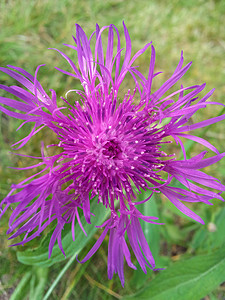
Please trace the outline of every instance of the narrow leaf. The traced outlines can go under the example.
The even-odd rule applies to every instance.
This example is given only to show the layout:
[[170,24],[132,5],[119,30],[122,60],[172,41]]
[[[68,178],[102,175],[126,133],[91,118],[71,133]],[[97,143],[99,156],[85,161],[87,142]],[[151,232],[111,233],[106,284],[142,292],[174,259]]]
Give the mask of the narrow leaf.
[[[71,228],[71,224],[66,224],[66,225],[63,231],[62,243],[65,250],[66,256],[67,258],[74,254],[78,255],[79,252],[84,248],[87,243],[97,230],[96,225],[101,225],[108,216],[108,211],[101,204],[97,205],[95,201],[92,205],[91,210],[94,214],[91,218],[92,224],[87,224],[83,216],[81,219],[85,232],[86,230],[87,236],[86,237],[78,224],[75,225],[76,238],[74,242],[72,238]],[[39,247],[33,250],[27,250],[23,252],[17,252],[17,257],[19,261],[25,264],[30,265],[36,265],[45,267],[50,266],[57,262],[65,260],[65,258],[59,249],[57,244],[54,245],[51,257],[52,258],[48,259],[48,246],[51,235],[51,232],[50,232]]]
[[[159,256],[160,238],[160,226],[155,224],[150,224],[142,220],[140,220],[143,232],[148,243],[151,251],[155,260],[156,267],[162,267],[161,262],[161,260]],[[143,215],[148,216],[152,216],[159,217],[159,215],[156,200],[157,200],[155,195],[153,195],[151,199],[145,203],[141,204],[137,206],[138,209]],[[147,274],[144,273],[140,267],[138,263],[136,265],[137,269],[134,273],[133,276],[131,280],[131,284],[137,288],[141,288],[146,282],[146,281],[149,277],[152,271],[149,269],[147,270]],[[144,192],[138,197],[138,201],[142,201],[148,198],[150,195],[148,191],[145,192]],[[161,221],[160,219],[159,222]]]
[[165,270],[160,272],[150,283],[147,288],[129,297],[125,297],[122,299],[138,299],[142,300],[146,299],[157,300],[162,300],[166,299],[175,300],[179,299],[192,300],[198,300],[204,297],[219,285],[225,281],[225,254],[224,247],[220,247],[222,248],[210,254],[197,256],[193,258],[176,262]]

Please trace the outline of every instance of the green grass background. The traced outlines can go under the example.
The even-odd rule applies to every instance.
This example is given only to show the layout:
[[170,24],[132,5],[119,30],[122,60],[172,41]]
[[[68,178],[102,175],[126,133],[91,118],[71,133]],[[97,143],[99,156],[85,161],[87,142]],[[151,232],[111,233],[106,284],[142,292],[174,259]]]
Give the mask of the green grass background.
[[[50,0],[35,1],[15,0],[0,0],[0,66],[4,67],[9,64],[21,67],[34,74],[37,65],[45,63],[46,67],[40,69],[38,77],[45,89],[54,88],[59,96],[64,96],[67,90],[78,87],[74,80],[54,70],[55,66],[69,70],[66,63],[54,50],[47,50],[51,47],[64,51],[71,57],[75,57],[72,50],[63,46],[62,43],[72,43],[72,34],[75,34],[75,23],[79,23],[89,36],[94,30],[97,22],[101,27],[112,23],[117,26],[122,34],[122,21],[124,20],[131,36],[133,48],[133,54],[151,40],[156,48],[156,69],[165,72],[155,84],[155,88],[173,73],[180,56],[180,51],[184,51],[185,62],[193,61],[193,65],[181,81],[187,86],[207,82],[206,91],[217,88],[211,99],[225,104],[225,62],[224,58],[225,48],[225,32],[224,27],[225,1],[177,0],[164,1],[160,0],[127,1],[117,0],[106,1]],[[125,267],[126,284],[123,290],[116,275],[112,281],[107,280],[107,239],[95,256],[86,265],[79,265],[75,260],[71,265],[53,291],[49,299],[118,299],[122,296],[132,294],[142,286],[148,284],[155,275],[150,273],[146,276],[139,271],[134,272]],[[162,200],[159,204],[159,209],[166,226],[161,232],[161,263],[167,265],[186,256],[209,251],[210,247],[208,246],[214,233],[209,230],[208,223],[214,223],[224,205],[217,201],[213,207],[196,206],[196,210],[206,221],[206,225],[200,226],[185,220],[176,215],[169,205]],[[29,292],[27,299],[33,299],[32,287],[39,285],[44,294],[52,284],[67,261],[54,265],[48,269],[37,268],[26,266],[17,262],[15,248],[7,248],[10,243],[5,236],[9,213],[0,220],[0,299],[8,299],[24,277],[24,296],[26,288]],[[6,166],[20,166],[28,163],[19,157],[10,155],[10,145],[23,137],[29,128],[15,132],[20,122],[11,119],[1,114],[0,118],[0,195],[2,199],[9,192],[10,184],[19,182],[22,177],[26,177],[28,173],[15,171]],[[206,130],[197,132],[201,137],[202,134],[222,152],[224,151],[224,122],[220,122]],[[47,144],[52,137],[49,133],[40,133],[29,145],[18,152],[40,155],[40,141],[44,140]],[[220,114],[221,108],[214,107],[205,110],[195,116],[193,120],[195,122]],[[210,173],[218,177],[225,183],[225,162],[224,161],[206,170]],[[225,288],[222,284],[204,299],[225,299]],[[139,64],[142,72],[147,73],[149,58],[149,53],[139,58]],[[16,82],[3,73],[0,76],[0,84],[12,85]],[[191,146],[192,156],[202,150],[200,146]],[[86,253],[99,234],[96,234],[85,250]],[[206,245],[202,242],[206,238]],[[19,299],[18,294],[15,299]]]

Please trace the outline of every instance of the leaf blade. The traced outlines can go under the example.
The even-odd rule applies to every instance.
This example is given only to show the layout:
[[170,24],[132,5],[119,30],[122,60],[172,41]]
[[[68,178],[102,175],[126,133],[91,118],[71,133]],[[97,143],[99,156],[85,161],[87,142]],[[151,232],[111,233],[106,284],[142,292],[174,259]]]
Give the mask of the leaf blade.
[[185,260],[180,261],[175,263],[157,275],[148,286],[148,287],[132,296],[123,298],[124,299],[138,299],[143,300],[145,299],[158,300],[171,299],[169,300],[184,299],[184,294],[186,300],[198,300],[204,297],[220,284],[225,281],[225,252],[223,248],[206,255],[201,255]]
[[[67,258],[75,254],[78,255],[80,252],[98,229],[94,226],[102,224],[108,215],[108,211],[100,204],[96,205],[96,202],[93,202],[92,205],[91,210],[95,216],[93,216],[93,220],[92,224],[86,223],[84,217],[81,217],[81,221],[85,230],[87,234],[86,238],[83,233],[78,224],[75,225],[75,231],[77,232],[75,242],[72,239],[71,228],[70,224],[67,224],[65,229],[66,233],[64,235],[62,239],[62,243],[65,250],[66,256]],[[39,247],[33,250],[29,249],[23,252],[17,252],[17,257],[20,262],[24,264],[31,265],[35,265],[44,267],[48,267],[56,263],[64,260],[65,258],[59,249],[57,244],[54,245],[51,257],[52,258],[48,259],[48,246],[50,238],[51,233],[49,233],[47,237]]]

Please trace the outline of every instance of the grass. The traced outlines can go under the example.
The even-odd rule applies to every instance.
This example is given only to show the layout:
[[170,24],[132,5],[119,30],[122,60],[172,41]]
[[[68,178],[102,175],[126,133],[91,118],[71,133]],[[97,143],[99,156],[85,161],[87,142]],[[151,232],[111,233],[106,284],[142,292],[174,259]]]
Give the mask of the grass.
[[[54,88],[59,96],[76,87],[77,83],[71,79],[54,70],[54,67],[65,68],[66,62],[62,60],[56,52],[47,48],[58,48],[73,57],[71,49],[63,47],[62,43],[72,43],[71,35],[75,33],[74,23],[79,23],[89,35],[94,30],[96,21],[101,26],[113,23],[122,31],[122,21],[124,20],[129,30],[133,44],[133,54],[152,39],[157,55],[156,68],[164,72],[154,89],[173,72],[178,61],[182,49],[184,52],[185,62],[193,61],[193,65],[187,75],[182,80],[187,86],[207,82],[207,91],[216,88],[212,100],[224,103],[225,85],[224,56],[225,40],[224,23],[225,1],[177,0],[166,1],[160,0],[127,1],[119,0],[102,1],[54,0],[31,1],[19,0],[1,0],[0,5],[0,65],[4,67],[8,64],[19,66],[31,73],[35,72],[37,65],[45,63],[46,67],[41,68],[38,77],[45,89]],[[124,295],[132,294],[140,287],[147,284],[156,275],[149,272],[146,276],[139,270],[135,272],[125,269],[126,282],[125,289],[121,288],[118,278],[115,275],[112,281],[108,281],[106,268],[107,252],[107,240],[102,247],[88,264],[80,265],[74,260],[69,266],[50,295],[49,299],[119,299]],[[18,285],[23,291],[28,290],[28,298],[42,299],[54,282],[67,261],[54,265],[47,270],[23,265],[16,260],[16,248],[8,248],[9,243],[5,235],[9,214],[1,220],[0,235],[0,299],[8,299]],[[161,199],[158,208],[161,217],[167,225],[161,232],[161,264],[167,265],[180,258],[191,253],[206,251],[202,244],[202,229],[209,243],[212,235],[206,225],[201,227],[187,220],[175,215],[167,202]],[[1,114],[0,125],[0,193],[1,199],[6,195],[12,183],[20,181],[28,173],[20,173],[6,167],[23,165],[21,157],[13,156],[9,153],[10,145],[26,135],[23,130],[14,133],[20,123]],[[208,131],[204,131],[204,135],[209,141],[217,146],[220,152],[224,152],[224,122],[210,127]],[[197,212],[208,222],[214,223],[221,209],[222,204],[217,203],[212,207],[196,207]],[[40,143],[42,139],[47,142],[51,138],[50,133],[46,135],[40,133],[33,142],[20,151],[39,156]],[[225,164],[223,160],[218,166],[211,168],[207,171],[225,181]],[[204,114],[199,114],[195,117],[194,122],[217,115],[222,108],[205,109]],[[224,287],[220,286],[205,299],[224,299]],[[144,67],[140,71],[147,72],[146,66],[149,60],[149,54],[140,57],[139,63]],[[0,77],[0,84],[14,85],[14,81],[2,73]],[[201,149],[195,146],[191,148],[192,154],[198,153]],[[92,240],[85,251],[93,244]],[[98,233],[93,239],[98,239]],[[24,128],[25,132],[30,129]]]

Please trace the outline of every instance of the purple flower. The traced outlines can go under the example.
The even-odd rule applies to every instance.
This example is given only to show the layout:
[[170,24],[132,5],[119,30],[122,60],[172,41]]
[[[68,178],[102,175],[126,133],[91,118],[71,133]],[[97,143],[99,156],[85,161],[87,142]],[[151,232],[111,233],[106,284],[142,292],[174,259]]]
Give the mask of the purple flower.
[[[134,253],[142,269],[146,274],[146,266],[155,269],[154,260],[140,224],[140,219],[150,223],[156,223],[157,217],[142,215],[137,208],[139,204],[150,201],[153,194],[161,192],[182,212],[196,221],[204,223],[201,218],[185,206],[184,202],[201,202],[211,205],[210,200],[215,198],[223,200],[220,194],[225,188],[219,180],[198,170],[217,162],[224,157],[225,153],[220,154],[216,148],[204,139],[185,133],[217,122],[225,119],[225,115],[220,116],[190,125],[189,120],[195,112],[209,105],[223,105],[215,102],[206,102],[213,92],[213,89],[199,100],[198,94],[205,88],[205,84],[186,87],[181,86],[176,92],[168,93],[169,89],[187,72],[191,63],[183,67],[183,53],[172,76],[157,91],[152,91],[152,81],[160,73],[155,73],[155,50],[151,42],[131,57],[131,39],[124,23],[125,49],[121,47],[119,31],[114,25],[106,26],[101,29],[96,25],[96,31],[88,39],[81,27],[76,24],[75,46],[67,45],[77,53],[77,65],[62,52],[57,50],[71,66],[72,72],[60,70],[62,72],[81,81],[82,90],[72,90],[80,96],[80,102],[70,103],[64,98],[65,107],[57,107],[56,92],[51,90],[51,97],[46,93],[37,79],[38,67],[34,77],[21,68],[9,66],[0,70],[14,78],[22,87],[0,85],[1,89],[22,100],[0,97],[0,110],[9,116],[23,120],[23,124],[33,122],[34,126],[29,135],[15,144],[20,148],[41,129],[48,127],[57,135],[58,143],[50,146],[57,147],[61,150],[59,154],[49,157],[44,157],[44,145],[40,157],[33,157],[40,163],[19,169],[24,170],[43,165],[42,170],[18,184],[13,185],[11,191],[1,203],[1,217],[12,204],[18,203],[10,216],[8,233],[15,231],[10,238],[24,235],[23,240],[15,245],[21,245],[35,238],[55,219],[57,224],[51,238],[49,246],[49,257],[56,239],[61,250],[65,255],[60,235],[66,222],[71,224],[72,237],[75,241],[74,224],[75,218],[84,232],[79,216],[82,212],[87,222],[91,223],[90,201],[103,206],[111,212],[111,217],[101,225],[104,229],[99,239],[82,262],[90,258],[97,250],[109,231],[108,262],[108,275],[110,279],[117,272],[124,286],[124,258],[131,268],[136,269],[131,260],[130,249]],[[205,151],[190,159],[186,158],[185,149],[180,137],[184,137],[201,144],[215,152],[215,156],[204,159]],[[147,78],[134,65],[136,59],[150,47],[151,53]],[[184,160],[177,160],[175,154],[163,151],[167,144],[174,141],[180,145],[184,156]],[[133,77],[134,83],[124,96],[120,87],[128,73]],[[138,202],[138,195],[147,190],[150,194],[149,198]],[[102,42],[102,33],[108,29],[108,39],[106,45]],[[178,180],[180,188],[171,186],[171,179]],[[10,110],[4,106],[15,109],[20,112]],[[65,108],[70,109],[67,114]]]

